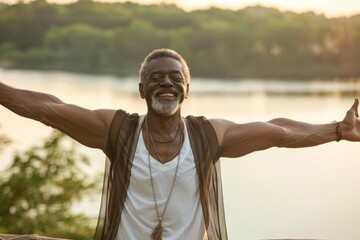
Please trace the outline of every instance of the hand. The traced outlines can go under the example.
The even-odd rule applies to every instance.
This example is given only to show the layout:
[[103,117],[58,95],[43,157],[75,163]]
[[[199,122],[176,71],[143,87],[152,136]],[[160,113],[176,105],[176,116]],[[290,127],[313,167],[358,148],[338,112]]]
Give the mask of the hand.
[[347,112],[343,121],[342,122],[341,126],[343,138],[344,140],[353,141],[360,141],[360,123],[358,111],[359,104],[359,100],[360,99],[356,98],[352,106]]

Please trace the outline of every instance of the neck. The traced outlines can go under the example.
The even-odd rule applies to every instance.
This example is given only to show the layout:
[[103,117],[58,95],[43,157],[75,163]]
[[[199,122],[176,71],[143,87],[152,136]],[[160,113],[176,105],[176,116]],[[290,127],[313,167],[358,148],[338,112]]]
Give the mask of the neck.
[[155,117],[151,115],[147,115],[145,122],[143,126],[143,138],[145,143],[147,143],[147,147],[150,155],[152,156],[160,162],[165,163],[173,159],[179,152],[183,143],[184,137],[184,124],[180,115],[168,117]]
[[147,121],[146,119],[149,128],[153,135],[158,136],[171,136],[177,132],[182,123],[181,115],[180,112],[178,112],[171,116],[165,116],[154,113],[148,112],[147,117]]

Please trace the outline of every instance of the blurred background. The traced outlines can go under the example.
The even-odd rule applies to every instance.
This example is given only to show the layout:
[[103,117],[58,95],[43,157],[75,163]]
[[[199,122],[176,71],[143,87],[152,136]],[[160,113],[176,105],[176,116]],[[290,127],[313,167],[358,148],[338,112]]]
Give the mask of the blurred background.
[[[183,115],[201,115],[229,119],[236,122],[265,121],[278,117],[286,117],[313,123],[329,123],[334,120],[341,120],[360,92],[360,1],[338,1],[163,1],[101,2],[88,0],[47,2],[42,0],[14,2],[0,1],[0,81],[16,87],[50,93],[65,101],[91,109],[104,108],[122,108],[129,112],[146,113],[146,105],[137,92],[139,66],[144,57],[153,49],[163,47],[175,49],[188,61],[192,76],[189,99],[184,104]],[[358,143],[334,142],[316,148],[296,149],[273,149],[248,155],[238,159],[221,159],[229,240],[245,240],[287,238],[350,240],[360,240],[360,156]],[[100,151],[83,147],[40,123],[20,118],[1,106],[0,116],[0,233],[31,233],[76,239],[92,239],[100,202],[101,187],[105,156]]]

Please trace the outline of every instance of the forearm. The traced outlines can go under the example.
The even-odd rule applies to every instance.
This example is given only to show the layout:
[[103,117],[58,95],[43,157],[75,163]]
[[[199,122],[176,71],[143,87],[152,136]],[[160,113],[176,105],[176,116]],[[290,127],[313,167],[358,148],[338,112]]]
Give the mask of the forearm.
[[[336,123],[322,124],[316,125],[292,120],[283,118],[277,118],[269,122],[282,128],[283,134],[280,138],[277,145],[279,147],[295,148],[308,147],[314,146],[337,140],[338,136],[336,132]],[[342,124],[340,123],[340,129]]]
[[42,116],[44,111],[46,111],[47,105],[53,103],[63,103],[61,100],[51,95],[43,93],[25,90],[13,88],[0,82],[0,104],[18,115],[36,120],[41,121]]

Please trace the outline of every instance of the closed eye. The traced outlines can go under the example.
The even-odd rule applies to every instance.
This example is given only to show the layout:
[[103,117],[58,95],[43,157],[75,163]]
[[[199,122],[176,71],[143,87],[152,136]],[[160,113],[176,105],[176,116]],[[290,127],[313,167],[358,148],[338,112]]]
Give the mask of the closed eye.
[[183,81],[183,77],[181,75],[175,74],[177,75],[172,75],[171,78],[172,80],[178,82],[182,82]]
[[163,75],[161,74],[154,74],[150,76],[149,79],[151,79],[153,81],[159,81],[163,79]]

